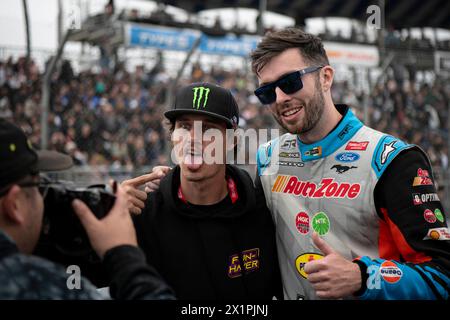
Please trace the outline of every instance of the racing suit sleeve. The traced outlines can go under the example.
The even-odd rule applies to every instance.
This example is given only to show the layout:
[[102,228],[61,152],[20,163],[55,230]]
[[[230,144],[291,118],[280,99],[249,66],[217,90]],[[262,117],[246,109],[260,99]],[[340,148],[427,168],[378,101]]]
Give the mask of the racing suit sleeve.
[[427,158],[417,147],[402,152],[393,160],[379,180],[374,192],[375,205],[380,219],[379,244],[379,259],[372,259],[366,256],[360,257],[354,260],[361,268],[363,283],[362,287],[355,295],[362,299],[449,299],[450,275],[450,234],[443,208],[438,196],[434,183],[431,167]]
[[173,292],[153,267],[147,264],[144,254],[140,248],[128,245],[123,245],[111,249],[105,254],[103,263],[111,280],[110,287],[111,298],[123,300],[132,300],[136,299],[143,300],[175,300]]

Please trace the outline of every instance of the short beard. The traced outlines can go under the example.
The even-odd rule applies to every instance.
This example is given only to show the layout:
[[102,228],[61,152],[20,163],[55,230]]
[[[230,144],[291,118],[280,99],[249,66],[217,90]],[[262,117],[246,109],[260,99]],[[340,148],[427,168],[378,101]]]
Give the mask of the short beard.
[[282,121],[279,115],[275,112],[273,112],[274,117],[281,127],[282,127],[287,131],[292,134],[304,134],[312,130],[317,124],[322,116],[324,109],[324,105],[325,103],[321,85],[320,82],[319,77],[317,77],[315,83],[315,89],[314,96],[308,104],[304,104],[304,112],[305,116],[302,127],[292,133],[289,129]]

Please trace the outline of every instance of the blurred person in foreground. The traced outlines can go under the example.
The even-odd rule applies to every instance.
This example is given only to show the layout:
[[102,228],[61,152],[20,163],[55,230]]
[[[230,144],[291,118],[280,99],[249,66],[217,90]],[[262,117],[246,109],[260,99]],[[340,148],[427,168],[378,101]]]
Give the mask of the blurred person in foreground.
[[[39,191],[45,192],[45,186],[40,180],[39,172],[44,171],[53,171],[67,169],[72,165],[72,160],[67,156],[53,151],[35,151],[20,128],[0,118],[0,162],[1,166],[0,177],[0,299],[101,299],[102,297],[93,285],[86,279],[82,278],[80,289],[69,289],[67,283],[69,275],[63,267],[52,262],[32,255],[41,232],[44,209],[43,196]],[[79,200],[74,200],[72,204],[88,235],[92,246],[103,262],[110,279],[110,293],[113,298],[120,299],[173,299],[172,291],[160,278],[153,268],[146,264],[144,255],[137,247],[136,235],[128,210],[128,197],[121,187],[117,188],[115,204],[106,217],[99,221],[86,205]]]
[[[178,91],[173,109],[164,113],[170,122],[170,128],[176,159],[179,164],[160,181],[160,189],[148,195],[137,188],[148,180],[155,178],[157,173],[153,173],[125,181],[122,184],[129,194],[133,195],[135,201],[131,211],[142,214],[134,216],[134,220],[140,246],[146,254],[150,264],[154,266],[173,289],[178,299],[203,299],[207,300],[242,299],[270,300],[275,296],[281,297],[281,283],[276,256],[274,227],[261,190],[256,192],[250,174],[235,166],[226,164],[226,155],[236,147],[233,135],[230,143],[225,143],[227,129],[234,131],[238,125],[239,113],[237,104],[230,91],[209,83],[195,83],[184,87]],[[206,160],[207,150],[211,150],[213,140],[217,143],[215,151],[216,159]],[[214,139],[205,138],[210,134]]]

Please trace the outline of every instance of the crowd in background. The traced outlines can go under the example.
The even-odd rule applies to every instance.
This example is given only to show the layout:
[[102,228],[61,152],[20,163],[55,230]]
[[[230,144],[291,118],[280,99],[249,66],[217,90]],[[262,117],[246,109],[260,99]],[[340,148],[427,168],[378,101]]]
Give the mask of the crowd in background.
[[[133,72],[127,72],[125,67],[119,64],[112,70],[104,69],[99,73],[84,71],[76,75],[66,60],[51,79],[51,100],[48,120],[49,136],[49,148],[71,154],[77,165],[105,166],[111,169],[122,167],[133,168],[161,163],[168,163],[169,158],[166,147],[171,145],[165,128],[163,115],[168,87],[171,79],[160,64],[151,71],[138,66]],[[347,82],[334,82],[333,95],[335,103],[348,103],[362,120],[364,113],[362,106],[367,103],[368,125],[378,130],[386,132],[422,147],[428,153],[438,176],[448,168],[448,118],[450,95],[450,86],[438,80],[431,84],[420,84],[407,81],[401,84],[393,79],[376,86],[368,95],[351,89]],[[40,146],[41,126],[42,70],[38,70],[35,63],[22,58],[15,60],[0,61],[0,117],[9,118],[22,127],[36,147]],[[232,90],[239,104],[241,116],[240,125],[244,128],[262,128],[277,127],[267,107],[261,106],[253,94],[255,80],[250,72],[230,71],[213,68],[207,72],[197,64],[192,67],[191,77],[181,79],[179,85],[201,81],[207,81],[219,84]]]

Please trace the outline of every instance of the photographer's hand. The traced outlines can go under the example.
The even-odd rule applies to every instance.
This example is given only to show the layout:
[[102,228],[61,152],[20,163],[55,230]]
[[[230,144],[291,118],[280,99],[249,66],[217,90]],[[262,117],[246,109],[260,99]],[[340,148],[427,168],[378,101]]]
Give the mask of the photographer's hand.
[[75,212],[79,218],[87,233],[92,246],[102,260],[104,255],[108,250],[121,245],[130,245],[137,246],[137,241],[135,229],[128,210],[128,197],[123,188],[117,185],[116,198],[115,203],[113,207],[103,219],[99,220],[95,216],[85,203],[77,199],[71,202]]
[[[170,167],[158,166],[153,168],[152,172],[132,179],[125,180],[121,184],[127,194],[130,196],[129,201],[129,209],[130,213],[135,214],[140,214],[145,205],[145,201],[147,198],[147,193],[149,192],[156,191],[159,187],[160,179],[165,176],[170,169]],[[139,190],[140,187],[145,184],[145,191]]]

